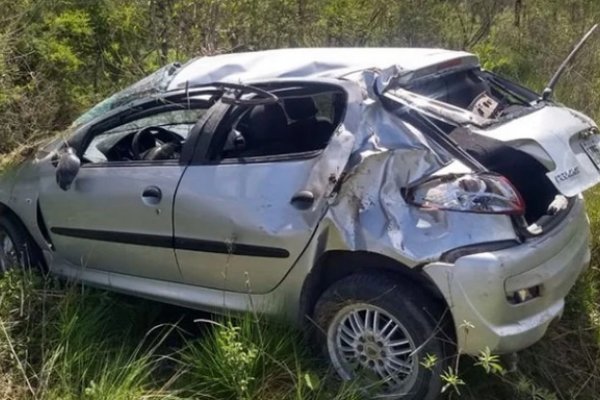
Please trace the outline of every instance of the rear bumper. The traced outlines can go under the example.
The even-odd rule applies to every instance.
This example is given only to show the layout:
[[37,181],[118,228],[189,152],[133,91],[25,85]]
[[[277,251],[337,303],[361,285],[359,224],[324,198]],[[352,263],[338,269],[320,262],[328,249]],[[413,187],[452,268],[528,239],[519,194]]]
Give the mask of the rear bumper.
[[[589,226],[582,198],[579,198],[566,218],[549,233],[514,247],[498,251],[480,253],[461,257],[453,264],[439,262],[428,264],[424,269],[441,291],[450,307],[456,327],[459,352],[469,354],[476,354],[487,347],[495,353],[507,353],[524,349],[539,340],[545,333],[551,322],[561,316],[564,308],[564,299],[581,273],[588,265],[590,260],[589,239]],[[511,304],[507,299],[508,293],[535,286],[540,286],[540,296],[520,304]]]

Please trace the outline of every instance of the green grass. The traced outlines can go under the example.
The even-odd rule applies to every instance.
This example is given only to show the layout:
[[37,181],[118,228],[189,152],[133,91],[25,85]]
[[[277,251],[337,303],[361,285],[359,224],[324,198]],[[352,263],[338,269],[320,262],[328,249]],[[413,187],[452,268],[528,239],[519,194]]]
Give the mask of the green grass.
[[0,278],[0,399],[66,399],[113,400],[146,399],[351,399],[356,398],[356,390],[337,383],[318,356],[306,346],[300,333],[283,324],[275,322],[264,323],[255,316],[235,320],[228,318],[209,320],[207,316],[188,310],[78,286],[63,287],[55,281],[44,281],[35,274],[12,272]]
[[544,339],[532,347],[520,353],[518,372],[502,377],[485,377],[480,368],[468,367],[463,371],[468,384],[465,390],[467,399],[540,399],[600,399],[600,216],[600,188],[595,188],[585,194],[587,209],[592,229],[592,262],[590,267],[581,277],[567,299],[565,314],[559,323],[552,326]]
[[[340,385],[321,358],[304,341],[302,335],[285,325],[276,322],[264,323],[254,315],[238,320],[226,318],[211,321],[207,315],[184,309],[75,285],[69,286],[26,272],[13,272],[0,279],[0,399],[68,399],[110,400],[157,399],[359,399],[356,387]],[[445,395],[450,398],[481,399],[600,399],[600,280],[598,234],[600,230],[600,188],[586,195],[594,239],[592,266],[580,280],[568,299],[566,312],[560,323],[553,326],[541,342],[521,353],[518,372],[501,375],[489,375],[471,359],[461,361],[460,376],[466,383],[460,387],[461,396],[451,390]]]

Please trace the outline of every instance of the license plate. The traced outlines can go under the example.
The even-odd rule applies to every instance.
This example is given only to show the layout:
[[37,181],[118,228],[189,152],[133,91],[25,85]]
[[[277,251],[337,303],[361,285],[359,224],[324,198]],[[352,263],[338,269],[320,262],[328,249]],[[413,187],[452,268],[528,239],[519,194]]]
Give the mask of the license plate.
[[587,154],[596,167],[600,169],[600,137],[596,135],[582,141],[581,145],[586,154]]

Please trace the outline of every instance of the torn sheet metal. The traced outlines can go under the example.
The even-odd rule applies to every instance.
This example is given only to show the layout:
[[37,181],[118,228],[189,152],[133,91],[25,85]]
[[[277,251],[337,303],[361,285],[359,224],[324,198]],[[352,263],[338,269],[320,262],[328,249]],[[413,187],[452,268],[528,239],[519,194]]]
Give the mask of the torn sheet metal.
[[[346,169],[346,175],[338,193],[332,200],[325,219],[335,227],[349,249],[371,251],[387,255],[411,266],[438,259],[442,253],[458,247],[480,243],[504,240],[514,240],[516,236],[509,216],[503,215],[480,214],[425,210],[407,205],[400,190],[429,175],[472,172],[465,165],[455,160],[446,152],[409,124],[384,109],[372,89],[378,76],[377,71],[364,71],[349,78],[362,89],[363,97],[359,102],[348,106],[358,108],[348,112],[353,120],[344,120],[341,130],[353,133],[354,144]],[[330,146],[336,147],[339,140],[346,137],[343,133],[334,137]],[[336,157],[344,157],[341,152]]]
[[378,91],[385,97],[420,113],[451,125],[468,127],[472,133],[489,137],[495,140],[499,140],[514,148],[518,148],[534,157],[549,170],[547,176],[561,194],[572,197],[592,187],[600,182],[600,134],[594,121],[582,113],[550,103],[535,107],[535,103],[529,104],[527,113],[506,114],[497,118],[487,118],[470,110],[459,107],[418,94],[394,85],[402,78],[402,71],[393,66],[382,71],[376,83]]

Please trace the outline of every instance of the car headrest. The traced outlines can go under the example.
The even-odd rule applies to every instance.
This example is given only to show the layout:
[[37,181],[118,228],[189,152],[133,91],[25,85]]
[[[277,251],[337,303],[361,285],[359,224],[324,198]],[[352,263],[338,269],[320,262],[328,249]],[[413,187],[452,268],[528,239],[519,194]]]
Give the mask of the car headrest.
[[313,98],[309,97],[303,97],[299,98],[292,98],[284,99],[284,106],[288,116],[294,120],[299,120],[311,118],[315,117],[317,115],[318,111],[317,107]]
[[270,104],[268,105],[259,105],[254,107],[249,113],[247,121],[248,129],[245,130],[244,135],[245,139],[251,142],[260,143],[279,138],[283,136],[288,127],[287,118],[283,110],[279,104]]

